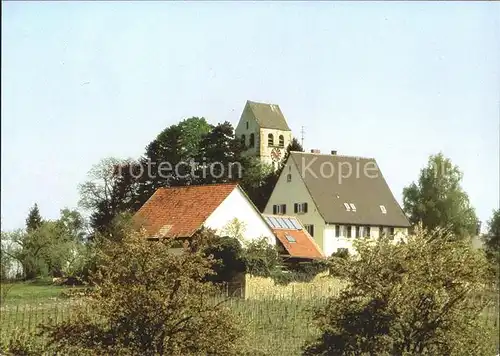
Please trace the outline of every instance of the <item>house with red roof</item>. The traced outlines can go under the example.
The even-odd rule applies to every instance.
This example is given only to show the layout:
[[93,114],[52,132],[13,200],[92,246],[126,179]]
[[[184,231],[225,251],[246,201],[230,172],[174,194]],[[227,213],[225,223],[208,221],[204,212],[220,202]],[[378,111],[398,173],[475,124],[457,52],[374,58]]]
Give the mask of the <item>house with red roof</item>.
[[263,215],[267,223],[272,229],[274,234],[279,242],[278,248],[281,252],[282,257],[286,258],[287,262],[300,261],[306,260],[321,259],[325,257],[319,246],[314,240],[307,230],[297,218],[293,216],[273,215],[266,214],[268,215]]
[[231,235],[228,231],[237,221],[238,235],[245,241],[251,241],[265,237],[270,245],[276,245],[283,256],[293,260],[322,258],[323,254],[318,246],[297,218],[269,215],[263,216],[254,205],[239,185],[234,184],[221,184],[173,187],[167,187],[158,189],[134,216],[135,223],[147,231],[148,237],[152,239],[161,238],[188,238],[192,236],[202,227],[213,229],[219,236]]
[[236,219],[240,225],[238,231],[244,240],[249,241],[265,237],[271,245],[275,245],[276,240],[273,232],[260,213],[238,184],[214,184],[210,185],[170,187],[159,188],[139,210],[134,216],[134,220],[147,231],[149,238],[189,238],[202,227],[213,229],[217,234],[225,235],[228,228]]

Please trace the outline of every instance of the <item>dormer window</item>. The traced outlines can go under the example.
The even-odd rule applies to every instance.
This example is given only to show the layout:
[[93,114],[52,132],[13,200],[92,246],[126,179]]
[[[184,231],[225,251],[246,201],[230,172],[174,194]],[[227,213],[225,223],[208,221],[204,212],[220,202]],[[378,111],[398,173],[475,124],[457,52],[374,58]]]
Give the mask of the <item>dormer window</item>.
[[251,133],[249,137],[249,147],[254,147],[255,145],[255,137],[254,133]]
[[381,205],[379,206],[382,213],[382,214],[386,214],[387,212],[387,211],[384,205]]
[[279,135],[279,145],[280,147],[284,147],[284,137],[283,135]]
[[274,137],[272,133],[269,133],[268,136],[268,146],[274,146]]

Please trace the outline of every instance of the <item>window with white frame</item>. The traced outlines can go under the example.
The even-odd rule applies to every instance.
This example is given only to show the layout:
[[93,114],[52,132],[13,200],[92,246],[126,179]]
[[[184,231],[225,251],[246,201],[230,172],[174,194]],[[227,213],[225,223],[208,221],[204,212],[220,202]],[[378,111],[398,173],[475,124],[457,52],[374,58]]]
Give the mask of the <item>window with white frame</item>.
[[382,213],[385,214],[387,213],[387,211],[384,205],[381,205],[379,206]]
[[351,211],[349,210],[351,209],[349,204],[345,202],[344,205],[344,206],[347,211]]
[[352,237],[352,226],[348,225],[346,227],[346,237],[348,238]]
[[351,211],[356,212],[356,206],[352,203],[348,204],[350,205]]

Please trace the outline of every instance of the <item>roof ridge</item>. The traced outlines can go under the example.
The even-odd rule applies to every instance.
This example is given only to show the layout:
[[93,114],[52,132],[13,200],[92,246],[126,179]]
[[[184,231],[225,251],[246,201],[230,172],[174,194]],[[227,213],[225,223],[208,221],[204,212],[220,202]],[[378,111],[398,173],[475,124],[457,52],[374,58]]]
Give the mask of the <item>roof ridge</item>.
[[334,154],[336,155],[325,153],[318,153],[308,152],[294,151],[290,151],[290,153],[305,154],[319,156],[338,157],[353,158],[366,159],[371,160],[375,160],[375,158],[373,157],[353,156],[348,155],[344,155]]
[[248,103],[257,104],[268,105],[272,105],[279,106],[279,104],[272,103],[268,102],[261,102],[249,100],[247,100]]
[[165,189],[183,189],[187,188],[204,187],[223,186],[235,186],[233,187],[240,185],[237,183],[228,182],[226,183],[214,183],[200,184],[188,185],[176,186],[164,187],[160,187],[156,190]]

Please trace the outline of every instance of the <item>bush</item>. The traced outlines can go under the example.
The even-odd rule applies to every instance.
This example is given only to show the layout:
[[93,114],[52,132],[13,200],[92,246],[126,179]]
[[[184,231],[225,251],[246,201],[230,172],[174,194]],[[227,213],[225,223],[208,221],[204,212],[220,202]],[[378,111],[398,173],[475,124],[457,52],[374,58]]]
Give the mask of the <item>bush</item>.
[[485,257],[481,252],[473,250],[468,240],[458,240],[449,233],[442,230],[436,230],[430,233],[417,229],[416,234],[409,237],[406,243],[395,244],[384,238],[375,242],[367,240],[356,241],[359,255],[354,258],[332,258],[333,270],[348,282],[348,287],[337,296],[330,298],[326,307],[318,310],[315,319],[322,333],[320,337],[306,346],[304,355],[493,355],[492,334],[481,316],[487,302],[476,299],[477,293],[484,293],[488,267]]
[[144,235],[134,233],[119,242],[109,242],[104,245],[99,260],[101,264],[97,274],[93,278],[95,286],[91,292],[85,307],[76,317],[53,326],[43,326],[43,335],[48,338],[50,344],[63,353],[106,355],[110,354],[129,355],[187,355],[205,355],[209,354],[226,355],[238,354],[241,343],[242,332],[229,310],[210,296],[216,292],[212,284],[203,282],[206,276],[211,273],[213,261],[201,253],[191,252],[186,248],[185,253],[178,254],[172,253],[170,241],[147,241]]

